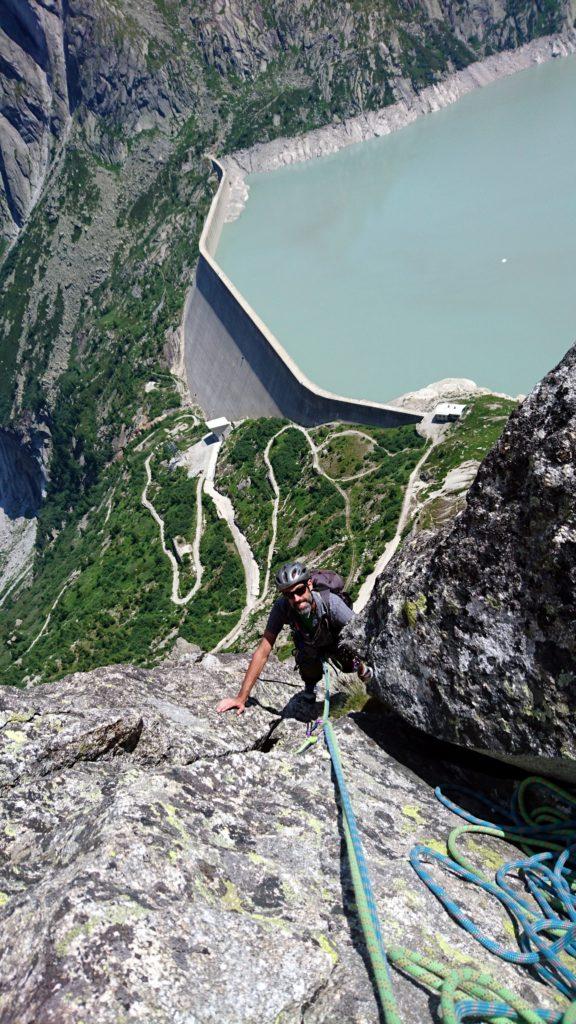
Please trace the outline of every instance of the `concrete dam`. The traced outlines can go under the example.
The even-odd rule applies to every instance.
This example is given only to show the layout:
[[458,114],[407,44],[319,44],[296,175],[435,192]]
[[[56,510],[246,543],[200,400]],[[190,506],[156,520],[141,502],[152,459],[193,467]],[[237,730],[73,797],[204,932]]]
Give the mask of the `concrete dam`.
[[304,426],[311,426],[335,420],[374,426],[398,426],[422,420],[420,411],[342,397],[317,387],[307,379],[279,342],[224,273],[215,257],[222,228],[228,214],[231,186],[224,169],[217,160],[212,160],[219,178],[219,187],[211,206],[200,240],[200,254],[194,284],[187,298],[183,321],[186,375],[191,396],[208,418],[225,415],[229,420],[266,416],[282,416]]

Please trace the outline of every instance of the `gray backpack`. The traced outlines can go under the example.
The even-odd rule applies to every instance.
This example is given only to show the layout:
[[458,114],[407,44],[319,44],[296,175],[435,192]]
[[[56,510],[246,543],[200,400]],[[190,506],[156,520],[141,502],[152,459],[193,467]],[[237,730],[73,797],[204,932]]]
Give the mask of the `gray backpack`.
[[340,597],[348,607],[352,608],[353,604],[351,597],[345,590],[345,581],[339,574],[334,571],[326,569],[319,569],[311,572],[311,577],[313,584],[313,589],[321,594],[324,592],[329,591]]

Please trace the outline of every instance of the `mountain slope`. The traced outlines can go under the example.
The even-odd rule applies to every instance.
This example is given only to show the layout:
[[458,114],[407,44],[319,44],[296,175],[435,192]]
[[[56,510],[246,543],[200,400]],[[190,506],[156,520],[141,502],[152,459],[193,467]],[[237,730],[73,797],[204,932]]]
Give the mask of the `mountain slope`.
[[448,740],[503,756],[529,768],[576,776],[576,750],[573,731],[573,697],[576,639],[574,604],[576,573],[576,345],[512,415],[502,435],[481,466],[461,514],[438,534],[423,533],[408,544],[378,582],[370,606],[349,632],[355,644],[367,651],[375,670],[378,694],[416,726]]
[[[180,317],[197,256],[197,240],[215,185],[203,154],[309,128],[367,107],[377,107],[496,48],[516,45],[534,35],[573,23],[571,4],[526,2],[505,9],[493,2],[480,11],[472,4],[354,2],[346,5],[275,2],[203,4],[185,0],[145,0],[137,5],[101,0],[7,0],[0,13],[0,166],[5,237],[13,243],[0,268],[0,460],[0,480],[18,481],[17,467],[25,464],[36,495],[46,494],[18,516],[7,513],[2,520],[1,602],[9,590],[9,635],[16,626],[19,588],[32,582],[41,598],[38,629],[72,570],[46,573],[61,557],[64,536],[83,536],[83,521],[113,489],[117,468],[128,448],[164,412],[185,406],[188,400],[178,375],[181,359]],[[23,508],[21,497],[10,492],[10,508]],[[132,494],[138,491],[140,475],[126,483]],[[132,466],[127,456],[121,469],[128,481]],[[29,552],[34,541],[34,570]]]

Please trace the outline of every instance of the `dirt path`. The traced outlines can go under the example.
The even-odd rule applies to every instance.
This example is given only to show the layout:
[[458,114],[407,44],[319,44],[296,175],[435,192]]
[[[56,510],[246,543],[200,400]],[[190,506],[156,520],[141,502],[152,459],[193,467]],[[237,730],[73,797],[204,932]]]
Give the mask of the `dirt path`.
[[[180,573],[179,564],[173,552],[166,547],[164,522],[147,496],[148,488],[152,481],[150,464],[154,451],[147,456],[144,464],[147,480],[141,495],[141,503],[149,511],[159,528],[162,550],[170,562],[172,574],[171,601],[178,606],[186,605],[198,591],[201,585],[202,571],[199,555],[199,544],[193,548],[193,558],[196,577],[194,585],[187,595],[181,597],[179,593],[180,585]],[[202,530],[202,510],[201,505],[197,509],[197,533]]]
[[231,644],[244,627],[248,617],[257,604],[260,588],[260,571],[247,539],[237,526],[233,506],[229,498],[218,491],[214,485],[215,472],[222,441],[210,441],[213,435],[209,433],[182,454],[181,464],[198,477],[196,492],[196,522],[194,539],[191,548],[195,578],[194,587],[184,596],[180,596],[180,566],[174,554],[166,544],[164,521],[148,497],[148,488],[152,481],[151,464],[154,452],[150,453],[145,461],[146,481],[140,500],[153,517],[159,528],[162,550],[170,563],[172,574],[171,601],[178,606],[186,605],[198,592],[201,587],[204,569],[199,556],[204,524],[203,501],[204,494],[213,501],[218,515],[228,526],[243,566],[246,591],[246,601],[240,618],[233,628],[215,647],[215,651]]
[[[318,454],[336,438],[349,435],[355,435],[370,441],[375,447],[378,443],[374,438],[362,431],[355,429],[337,431],[315,448]],[[372,467],[346,477],[334,478],[323,472],[327,479],[336,484],[350,483],[374,473],[378,471],[379,466]],[[392,452],[381,446],[389,458],[395,458],[409,449],[402,449],[396,452]]]
[[69,576],[55,599],[45,620],[38,634],[30,644],[22,656],[18,659],[17,664],[21,662],[23,656],[29,653],[47,630],[51,617],[52,613],[58,604],[61,598],[65,592],[80,575],[80,570],[74,570]]
[[358,596],[354,604],[354,609],[356,613],[362,610],[367,603],[377,578],[382,572],[396,551],[400,542],[401,537],[408,520],[416,486],[419,480],[420,470],[433,450],[442,438],[438,437],[434,439],[414,468],[408,480],[394,537],[387,543],[382,554],[375,565],[373,572],[366,577],[359,591]]
[[230,498],[217,490],[214,484],[215,471],[221,442],[213,445],[214,451],[211,455],[204,483],[204,492],[213,500],[218,514],[226,523],[230,531],[243,566],[246,592],[246,602],[239,620],[226,636],[222,638],[214,648],[212,653],[216,653],[234,642],[244,627],[250,614],[257,606],[260,589],[260,571],[248,541],[237,525],[233,506]]
[[286,429],[286,427],[278,431],[268,442],[265,449],[263,458],[268,472],[268,478],[274,492],[274,496],[272,518],[272,534],[267,554],[265,579],[259,604],[260,607],[264,602],[267,596],[269,588],[271,567],[272,562],[276,545],[277,533],[277,526],[280,497],[280,491],[276,479],[270,458],[270,450],[276,438]]
[[196,512],[195,533],[191,551],[192,559],[196,580],[196,584],[200,587],[203,574],[203,566],[201,562],[200,549],[203,526],[203,507],[202,498],[204,478],[201,473],[198,478],[196,490]]
[[[157,425],[167,418],[172,414],[173,410],[161,415],[151,422],[146,429],[148,429],[152,426],[157,427],[147,435],[134,447],[134,451],[138,452],[142,451],[144,447],[159,428]],[[174,422],[173,427],[187,419],[192,419],[194,426],[201,422],[196,414],[189,412],[190,413],[185,413]]]

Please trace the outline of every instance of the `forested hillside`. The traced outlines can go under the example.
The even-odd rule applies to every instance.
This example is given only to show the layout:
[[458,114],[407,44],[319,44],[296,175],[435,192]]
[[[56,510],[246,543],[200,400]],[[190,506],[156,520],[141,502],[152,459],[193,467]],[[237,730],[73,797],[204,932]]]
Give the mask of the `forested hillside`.
[[[344,4],[287,2],[203,4],[190,0],[143,0],[137,2],[7,0],[0,13],[1,169],[0,211],[4,242],[0,281],[0,424],[4,440],[1,477],[10,490],[12,511],[2,522],[0,613],[8,642],[3,663],[11,681],[126,656],[169,642],[180,631],[206,645],[227,633],[214,627],[215,615],[233,616],[241,606],[239,570],[231,553],[228,605],[217,610],[209,594],[198,614],[176,615],[167,594],[152,600],[162,574],[161,555],[136,603],[120,598],[124,587],[132,589],[135,569],[151,559],[154,522],[138,502],[143,486],[143,460],[134,454],[137,445],[169,410],[191,411],[179,373],[181,354],[180,319],[197,257],[198,237],[215,187],[205,153],[226,151],[283,134],[294,134],[366,109],[384,105],[482,56],[574,23],[571,3],[488,3],[481,12],[472,4],[363,1]],[[308,478],[306,442],[294,433],[278,439],[276,456],[287,478],[302,465],[301,493],[294,490],[295,511],[313,499],[329,502],[333,549],[342,520],[339,492]],[[400,476],[410,474],[412,455],[398,455],[380,484],[387,512],[380,527],[369,526],[365,540],[341,552],[346,563],[366,573],[393,523],[399,499]],[[109,534],[98,535],[109,504],[109,526],[117,531],[105,548],[114,573],[102,568],[100,577],[115,593],[104,598],[88,568]],[[66,618],[67,629],[44,661],[41,644],[51,631],[36,636],[56,600],[49,627]],[[375,474],[350,490],[351,520],[358,530],[361,502],[375,499],[368,491]],[[215,517],[205,564],[216,562],[229,542]],[[378,438],[368,454],[357,452],[358,465],[371,470],[373,457],[385,464]],[[277,553],[288,554],[292,537],[280,533]],[[20,501],[23,475],[36,501]],[[309,550],[321,554],[318,538],[309,535]],[[339,462],[337,446],[330,456],[332,468]],[[72,615],[67,602],[77,602],[78,614]],[[228,466],[236,473],[231,445]],[[255,542],[264,549],[264,531]]]

